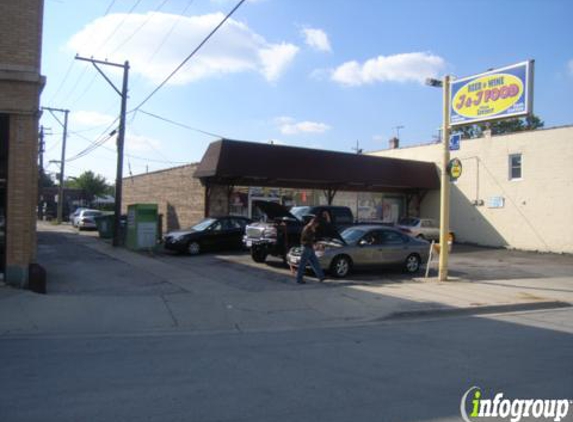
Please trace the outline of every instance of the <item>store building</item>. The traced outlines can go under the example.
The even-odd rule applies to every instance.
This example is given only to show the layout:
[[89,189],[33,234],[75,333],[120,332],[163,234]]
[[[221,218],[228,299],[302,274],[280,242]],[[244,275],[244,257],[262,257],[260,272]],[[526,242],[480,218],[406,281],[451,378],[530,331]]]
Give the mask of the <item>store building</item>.
[[[573,125],[497,136],[488,136],[462,141],[460,150],[451,152],[451,157],[460,159],[463,166],[462,176],[455,182],[451,182],[451,198],[450,225],[459,241],[494,247],[501,247],[544,252],[573,253],[573,165]],[[442,144],[433,144],[389,149],[371,153],[376,156],[433,162],[441,168]],[[423,217],[439,218],[439,190],[428,192],[421,202],[420,212]]]
[[36,213],[38,181],[37,154],[39,107],[39,98],[46,79],[40,74],[42,32],[43,0],[0,1],[0,26],[2,33],[0,40],[0,263],[2,275],[7,283],[23,287],[27,286],[29,265],[36,260]]
[[122,203],[125,210],[130,203],[157,203],[163,218],[165,230],[170,230],[190,226],[204,216],[231,214],[235,215],[256,216],[251,202],[260,199],[279,202],[287,206],[329,204],[350,206],[359,217],[394,222],[402,215],[418,215],[420,202],[427,192],[439,188],[439,181],[435,165],[431,163],[320,150],[222,139],[210,144],[200,163],[124,178]]

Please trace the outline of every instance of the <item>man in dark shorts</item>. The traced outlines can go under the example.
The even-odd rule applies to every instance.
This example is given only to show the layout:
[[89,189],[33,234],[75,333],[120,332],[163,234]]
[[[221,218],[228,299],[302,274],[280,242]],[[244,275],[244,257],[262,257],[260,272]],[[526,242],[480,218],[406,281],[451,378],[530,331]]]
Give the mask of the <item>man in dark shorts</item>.
[[311,267],[321,283],[325,278],[324,273],[320,265],[314,249],[314,245],[316,240],[316,231],[320,221],[314,216],[304,228],[301,235],[301,243],[302,251],[296,277],[297,284],[305,284],[303,277],[307,263],[310,263]]

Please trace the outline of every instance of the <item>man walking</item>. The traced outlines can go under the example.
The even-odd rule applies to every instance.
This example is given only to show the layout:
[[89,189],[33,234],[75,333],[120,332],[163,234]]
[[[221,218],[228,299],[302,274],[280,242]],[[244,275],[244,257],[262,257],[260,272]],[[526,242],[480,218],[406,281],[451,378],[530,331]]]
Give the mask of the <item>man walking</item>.
[[314,216],[304,228],[301,235],[301,241],[302,251],[296,277],[297,283],[301,284],[305,284],[303,277],[307,263],[310,263],[311,267],[321,283],[325,278],[322,268],[321,268],[317,257],[315,253],[314,247],[316,236],[316,231],[320,221]]

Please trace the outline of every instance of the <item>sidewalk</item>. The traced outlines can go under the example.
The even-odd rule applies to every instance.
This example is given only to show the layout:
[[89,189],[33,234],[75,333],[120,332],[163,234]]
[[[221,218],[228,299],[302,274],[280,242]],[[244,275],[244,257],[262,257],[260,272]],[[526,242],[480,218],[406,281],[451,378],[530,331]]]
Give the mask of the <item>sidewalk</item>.
[[[282,330],[374,323],[404,319],[440,317],[453,313],[482,313],[573,304],[573,276],[549,278],[438,282],[434,279],[417,278],[410,282],[373,285],[343,285],[333,281],[322,284],[314,283],[297,286],[288,275],[247,269],[208,257],[204,261],[196,260],[191,267],[183,268],[152,256],[115,248],[93,236],[77,235],[73,229],[39,224],[39,238],[50,239],[52,243],[39,243],[39,262],[48,269],[48,295],[42,295],[0,286],[0,334],[5,335],[108,335],[119,334],[233,331]],[[254,291],[237,288],[246,281],[254,285],[273,286]],[[57,284],[59,291],[52,291]]]

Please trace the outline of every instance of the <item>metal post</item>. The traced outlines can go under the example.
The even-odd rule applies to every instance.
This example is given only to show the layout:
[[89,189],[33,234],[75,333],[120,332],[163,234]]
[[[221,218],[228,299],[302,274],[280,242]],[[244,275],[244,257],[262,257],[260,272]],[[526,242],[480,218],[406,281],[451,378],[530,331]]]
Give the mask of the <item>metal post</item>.
[[124,152],[125,130],[126,107],[128,87],[128,82],[129,62],[125,61],[123,68],[124,69],[122,90],[121,95],[121,106],[117,144],[117,150],[118,154],[115,193],[115,207],[113,241],[113,246],[119,246],[121,242],[121,231],[120,224],[121,220],[122,198],[123,161]]
[[439,266],[439,281],[446,281],[448,276],[448,265],[449,251],[448,244],[450,200],[450,183],[447,168],[450,158],[449,145],[450,129],[449,125],[450,103],[450,76],[445,76],[443,82],[443,119],[442,142],[443,150],[441,174],[440,220],[440,243]]
[[64,183],[65,161],[65,152],[66,148],[67,132],[68,118],[69,110],[63,110],[64,114],[63,136],[62,141],[62,147],[60,167],[59,184],[58,196],[57,219],[57,223],[61,225],[63,218],[63,213],[64,191]]

